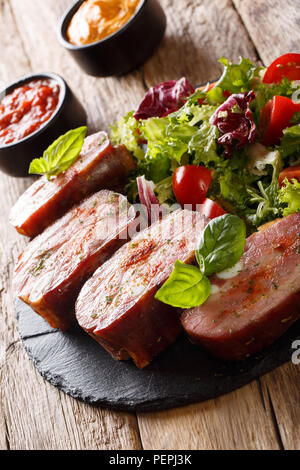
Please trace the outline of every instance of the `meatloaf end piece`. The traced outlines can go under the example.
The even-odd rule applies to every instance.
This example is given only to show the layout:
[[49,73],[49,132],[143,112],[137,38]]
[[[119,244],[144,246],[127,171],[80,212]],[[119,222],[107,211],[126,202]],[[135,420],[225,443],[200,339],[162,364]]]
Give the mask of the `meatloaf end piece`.
[[272,343],[286,331],[300,316],[300,212],[281,219],[250,236],[247,240],[245,252],[238,265],[238,272],[232,277],[226,279],[215,276],[211,279],[214,292],[203,305],[184,312],[182,316],[182,325],[192,341],[197,344],[204,347],[214,355],[225,360],[240,360],[257,353]]
[[74,164],[67,170],[49,181],[43,176],[30,186],[19,199],[11,210],[10,217],[10,222],[18,232],[29,237],[33,237],[41,233],[44,229],[61,216],[75,204],[94,192],[104,189],[116,189],[126,182],[128,174],[134,167],[134,163],[130,154],[124,146],[112,147],[105,132],[99,132],[86,138],[80,155]]

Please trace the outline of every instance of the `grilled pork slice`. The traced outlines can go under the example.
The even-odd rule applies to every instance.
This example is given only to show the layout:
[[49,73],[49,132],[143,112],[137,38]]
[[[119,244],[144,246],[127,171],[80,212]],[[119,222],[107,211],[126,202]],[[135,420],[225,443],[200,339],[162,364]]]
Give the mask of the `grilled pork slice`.
[[104,347],[114,358],[119,360],[133,358],[137,366],[141,368],[145,366],[160,352],[176,339],[181,330],[180,322],[177,310],[158,301],[154,297],[159,287],[164,283],[171,273],[176,259],[188,263],[194,261],[194,252],[199,235],[206,225],[206,219],[199,214],[188,211],[178,210],[167,216],[139,234],[116,252],[114,256],[98,269],[92,277],[84,286],[80,293],[76,303],[76,313],[77,319],[82,328]]
[[201,306],[184,312],[182,316],[182,325],[192,341],[202,346],[218,357],[225,360],[241,360],[260,351],[272,343],[286,331],[300,316],[300,212],[279,220],[248,238],[244,255],[237,266],[239,271],[227,280],[223,278],[230,276],[230,271],[222,278],[215,276],[211,279],[213,286],[213,293],[207,301]]
[[123,244],[127,241],[128,231],[135,218],[135,209],[129,205],[125,197],[109,191],[103,190],[89,197],[79,205],[70,210],[66,215],[57,221],[31,242],[20,257],[16,267],[14,279],[14,289],[20,299],[29,305],[39,314],[47,320],[51,326],[65,331],[75,319],[75,301],[80,289],[89,276]]
[[50,181],[44,176],[31,185],[19,199],[11,210],[10,221],[19,233],[31,237],[35,236],[56,220],[75,204],[79,202],[87,196],[101,189],[115,189],[126,181],[128,174],[134,167],[134,163],[130,154],[124,146],[112,147],[105,132],[100,132],[86,138],[80,155],[74,164],[67,170]]

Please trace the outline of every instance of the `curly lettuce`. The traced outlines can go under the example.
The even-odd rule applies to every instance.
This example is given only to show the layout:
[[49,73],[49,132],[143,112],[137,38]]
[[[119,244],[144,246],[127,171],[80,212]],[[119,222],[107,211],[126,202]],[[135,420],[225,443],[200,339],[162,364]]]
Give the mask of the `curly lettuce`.
[[[233,94],[250,91],[253,87],[253,81],[255,77],[258,77],[260,72],[262,68],[254,65],[252,61],[248,59],[240,57],[239,62],[235,64],[223,57],[218,60],[224,67],[224,69],[221,77],[217,83],[217,88],[230,93]],[[213,91],[207,92],[210,97],[214,94],[216,97],[216,90]]]
[[[299,210],[299,182],[287,183],[280,189],[277,177],[283,167],[300,165],[300,112],[295,113],[278,146],[265,147],[258,143],[260,134],[260,111],[270,99],[277,95],[293,98],[299,84],[284,78],[280,83],[266,84],[262,81],[263,69],[254,65],[250,59],[240,58],[237,64],[222,57],[219,62],[225,67],[222,75],[215,87],[195,90],[184,78],[177,82],[167,82],[155,87],[148,92],[143,103],[147,108],[147,114],[136,114],[132,111],[111,126],[111,139],[113,144],[124,144],[136,159],[136,169],[131,173],[127,187],[127,195],[130,201],[136,201],[138,197],[136,178],[143,175],[155,185],[155,193],[160,203],[172,204],[175,200],[172,185],[172,174],[179,165],[203,165],[213,170],[214,177],[207,196],[219,202],[226,210],[242,217],[252,229],[270,220]],[[247,106],[240,106],[239,98],[247,100]],[[213,117],[218,109],[218,122],[214,122]],[[159,96],[158,91],[164,91]]]
[[111,125],[111,130],[110,137],[111,141],[114,145],[118,145],[122,144],[126,146],[126,147],[138,160],[142,160],[145,154],[139,142],[141,138],[139,131],[139,123],[133,116],[134,112],[132,111],[128,113],[118,121]]
[[280,144],[279,149],[283,157],[286,157],[297,152],[299,152],[300,154],[300,124],[296,125],[288,128],[283,131],[283,136]]
[[278,197],[281,204],[282,203],[284,207],[282,211],[284,217],[296,212],[300,212],[300,183],[295,178],[289,181],[285,178],[284,184],[279,191]]
[[197,164],[203,163],[218,162],[220,158],[217,153],[217,139],[219,135],[218,130],[209,124],[209,119],[216,108],[209,105],[199,105],[191,104],[190,106],[186,106],[182,111],[164,118],[152,118],[141,122],[141,135],[147,140],[148,146],[146,160],[154,160],[158,155],[162,155],[167,159],[174,160],[180,165],[184,156],[187,156],[190,162]]
[[256,213],[247,217],[252,224],[257,227],[262,224],[280,216],[282,212],[279,199],[279,186],[278,179],[280,172],[282,169],[282,159],[280,153],[277,151],[272,161],[268,162],[273,168],[272,173],[271,183],[269,182],[269,178],[265,177],[265,180],[261,179],[257,182],[257,189],[248,189],[248,192],[251,197],[250,202],[256,206]]

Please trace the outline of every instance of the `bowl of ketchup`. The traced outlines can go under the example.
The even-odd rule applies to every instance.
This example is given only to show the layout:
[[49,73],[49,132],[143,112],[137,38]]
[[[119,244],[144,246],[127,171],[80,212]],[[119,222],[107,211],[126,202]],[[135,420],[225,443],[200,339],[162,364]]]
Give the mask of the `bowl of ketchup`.
[[58,137],[69,130],[86,124],[86,112],[63,78],[56,74],[50,73],[44,73],[24,77],[9,85],[0,92],[0,170],[12,176],[27,176],[30,163],[33,159],[41,156],[46,148]]
[[166,16],[158,0],[78,0],[67,11],[62,19],[59,31],[59,39],[61,44],[73,57],[82,69],[89,75],[101,77],[125,75],[145,62],[154,52],[163,38],[166,26]]

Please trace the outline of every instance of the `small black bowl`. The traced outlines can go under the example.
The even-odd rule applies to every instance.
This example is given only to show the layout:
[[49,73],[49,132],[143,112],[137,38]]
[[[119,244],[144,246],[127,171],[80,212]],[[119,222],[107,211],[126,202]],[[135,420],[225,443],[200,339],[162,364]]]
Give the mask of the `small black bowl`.
[[60,88],[59,102],[56,109],[50,119],[36,131],[21,140],[6,145],[0,146],[0,169],[7,174],[12,176],[19,177],[28,176],[28,172],[30,163],[33,159],[41,157],[43,153],[54,140],[71,129],[86,125],[87,119],[86,112],[63,78],[56,74],[52,73],[43,73],[24,77],[8,86],[0,92],[0,101],[15,89],[25,84],[34,80],[45,79],[51,79],[57,82]]
[[157,0],[142,0],[135,13],[127,23],[120,29],[108,37],[96,42],[90,44],[79,46],[70,43],[67,36],[67,30],[72,18],[83,2],[85,0],[79,0],[65,13],[60,26],[59,37],[61,43],[70,53],[84,71],[89,75],[103,77],[116,75],[117,76],[123,75],[133,70],[146,61],[153,53],[163,38],[166,26],[166,17],[164,12]]

